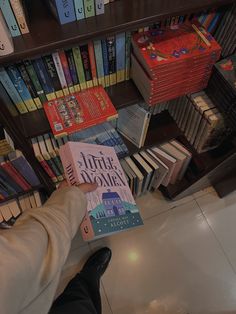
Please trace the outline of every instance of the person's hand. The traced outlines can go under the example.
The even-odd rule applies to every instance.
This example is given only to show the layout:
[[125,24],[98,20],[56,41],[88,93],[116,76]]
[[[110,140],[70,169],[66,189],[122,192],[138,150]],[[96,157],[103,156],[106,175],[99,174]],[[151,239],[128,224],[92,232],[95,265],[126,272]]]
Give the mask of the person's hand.
[[[81,184],[76,184],[77,187],[84,193],[92,192],[92,191],[96,190],[97,186],[97,183],[83,183]],[[66,180],[63,181],[59,184],[58,189],[62,188],[67,187],[69,186]]]

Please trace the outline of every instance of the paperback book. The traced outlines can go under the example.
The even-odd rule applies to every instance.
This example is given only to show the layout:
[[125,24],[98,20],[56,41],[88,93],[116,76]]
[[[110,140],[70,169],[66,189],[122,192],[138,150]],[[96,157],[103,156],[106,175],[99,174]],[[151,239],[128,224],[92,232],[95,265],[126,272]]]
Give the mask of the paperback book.
[[99,185],[95,191],[87,194],[88,205],[87,206],[87,212],[81,226],[82,238],[87,241],[105,236],[131,228],[138,226],[143,224],[140,214],[128,185],[125,175],[113,148],[97,145],[82,143],[68,142],[60,148],[60,155],[64,168],[67,180],[70,185],[75,185],[76,183],[91,182],[95,182]]

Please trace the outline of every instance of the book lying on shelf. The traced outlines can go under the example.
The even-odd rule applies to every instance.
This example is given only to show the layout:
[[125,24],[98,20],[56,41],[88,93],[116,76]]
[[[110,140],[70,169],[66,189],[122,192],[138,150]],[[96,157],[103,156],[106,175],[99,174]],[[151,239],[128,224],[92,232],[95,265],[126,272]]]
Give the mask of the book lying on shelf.
[[60,136],[64,136],[83,129],[93,126],[97,124],[117,118],[117,112],[112,103],[110,99],[102,86],[98,86],[84,90],[78,93],[64,97],[48,102],[44,104],[44,108],[45,112],[50,124],[53,133],[56,137]]
[[141,148],[144,144],[146,137],[148,129],[151,116],[150,112],[141,107],[139,104],[135,104],[126,108],[121,109],[118,111],[117,130],[125,137],[135,145],[139,148]]
[[134,227],[143,224],[137,207],[130,190],[125,176],[115,152],[113,148],[90,144],[69,142],[60,148],[60,154],[68,183],[72,185],[85,182],[95,182],[99,185],[95,191],[87,194],[88,206],[86,215],[81,225],[81,231],[84,240],[90,240],[98,238]]

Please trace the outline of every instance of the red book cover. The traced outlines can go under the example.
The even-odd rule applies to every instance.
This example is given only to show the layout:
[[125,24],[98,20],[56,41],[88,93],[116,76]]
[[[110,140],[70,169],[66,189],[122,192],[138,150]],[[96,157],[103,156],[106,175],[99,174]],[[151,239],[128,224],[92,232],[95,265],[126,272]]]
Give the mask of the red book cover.
[[136,55],[141,63],[149,70],[153,69],[158,70],[159,67],[166,65],[171,65],[174,63],[180,63],[192,58],[196,58],[209,55],[215,58],[215,54],[219,54],[221,48],[212,36],[202,27],[198,25],[197,26],[202,35],[210,44],[209,46],[204,42],[199,34],[194,29],[190,23],[186,23],[163,29],[156,29],[141,33],[137,33],[133,35],[132,41],[135,55]]
[[12,162],[5,162],[0,165],[3,167],[3,168],[9,175],[24,191],[27,191],[32,188],[31,187],[29,184],[19,172],[15,169],[11,163]]
[[52,131],[55,136],[62,136],[70,134],[75,132],[95,125],[113,119],[117,117],[117,112],[110,99],[102,86],[93,87],[74,94],[59,98],[48,102],[44,104],[44,109],[50,124]]

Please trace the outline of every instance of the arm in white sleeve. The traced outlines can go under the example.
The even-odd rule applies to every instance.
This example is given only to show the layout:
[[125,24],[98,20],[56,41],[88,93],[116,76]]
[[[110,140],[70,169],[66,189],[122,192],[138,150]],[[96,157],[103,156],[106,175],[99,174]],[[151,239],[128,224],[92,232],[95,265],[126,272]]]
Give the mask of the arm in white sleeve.
[[0,250],[1,254],[0,263],[0,276],[1,280],[0,291],[1,314],[29,313],[46,314],[50,308],[58,283],[61,271],[69,252],[72,240],[78,229],[86,210],[86,199],[84,194],[76,187],[67,187],[54,192],[46,203],[41,208],[30,210],[19,218],[12,229],[1,231],[0,236]]

